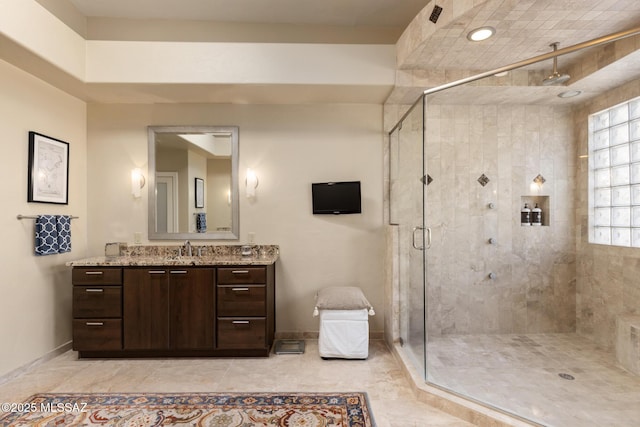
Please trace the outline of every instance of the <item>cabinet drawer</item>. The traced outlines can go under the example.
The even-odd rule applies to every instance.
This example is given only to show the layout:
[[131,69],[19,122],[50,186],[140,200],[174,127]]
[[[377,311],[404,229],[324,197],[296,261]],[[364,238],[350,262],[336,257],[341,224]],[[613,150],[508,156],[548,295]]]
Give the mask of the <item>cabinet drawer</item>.
[[243,316],[266,316],[266,285],[219,285],[217,288],[217,310],[218,316],[226,317]]
[[263,267],[237,267],[229,268],[225,267],[223,268],[218,268],[218,284],[262,284],[266,282],[266,269]]
[[73,319],[73,350],[80,351],[105,350],[122,350],[122,324],[120,319]]
[[217,341],[219,349],[264,349],[266,346],[266,323],[265,318],[218,318],[218,328]]
[[80,285],[84,284],[91,285],[97,284],[102,285],[118,285],[122,284],[122,268],[88,268],[83,267],[81,268],[75,267],[72,271],[72,281],[74,285]]
[[84,285],[73,287],[73,318],[100,318],[121,317],[122,312],[121,293],[121,286],[91,286]]

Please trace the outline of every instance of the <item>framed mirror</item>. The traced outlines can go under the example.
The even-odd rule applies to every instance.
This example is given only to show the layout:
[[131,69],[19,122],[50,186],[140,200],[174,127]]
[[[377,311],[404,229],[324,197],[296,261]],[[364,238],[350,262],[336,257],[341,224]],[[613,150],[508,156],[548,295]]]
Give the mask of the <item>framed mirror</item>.
[[148,126],[149,206],[148,218],[149,240],[235,240],[239,238],[238,141],[239,128],[234,126]]

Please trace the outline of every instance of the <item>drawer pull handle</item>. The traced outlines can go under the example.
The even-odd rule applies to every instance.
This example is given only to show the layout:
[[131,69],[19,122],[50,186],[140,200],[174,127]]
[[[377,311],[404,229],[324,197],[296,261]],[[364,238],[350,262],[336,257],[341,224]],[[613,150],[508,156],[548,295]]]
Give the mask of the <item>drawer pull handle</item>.
[[237,288],[232,288],[232,291],[237,292],[245,291],[249,291],[249,288],[245,287],[240,287],[242,288],[235,287]]
[[150,269],[149,274],[165,274],[165,271],[163,270],[151,270]]
[[85,322],[86,326],[104,326],[104,323],[102,322]]
[[86,290],[85,288],[86,293],[103,293],[104,291],[104,289],[99,289],[87,288]]
[[239,321],[232,321],[232,324],[248,324],[251,322],[247,321],[243,321],[237,320]]
[[170,271],[170,274],[187,274],[187,271],[183,270],[174,270]]
[[85,275],[102,275],[105,273],[101,271],[87,271],[86,270]]
[[250,272],[247,270],[232,270],[232,274],[247,274]]

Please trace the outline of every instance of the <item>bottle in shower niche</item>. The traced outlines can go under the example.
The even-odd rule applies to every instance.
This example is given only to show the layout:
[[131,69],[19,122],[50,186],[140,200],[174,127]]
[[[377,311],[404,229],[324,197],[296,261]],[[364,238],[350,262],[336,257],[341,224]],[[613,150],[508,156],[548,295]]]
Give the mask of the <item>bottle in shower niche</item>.
[[531,224],[531,210],[528,205],[529,204],[525,203],[524,207],[521,211],[521,226],[530,226]]
[[534,208],[531,211],[531,225],[534,226],[541,226],[542,224],[542,212],[541,207],[540,209],[537,203],[536,203]]

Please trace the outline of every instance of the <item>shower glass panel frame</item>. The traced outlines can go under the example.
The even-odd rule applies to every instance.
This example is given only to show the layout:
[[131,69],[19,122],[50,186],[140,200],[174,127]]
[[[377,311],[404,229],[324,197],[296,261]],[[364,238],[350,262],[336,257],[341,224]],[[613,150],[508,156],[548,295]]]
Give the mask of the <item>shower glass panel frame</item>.
[[[561,156],[565,165],[573,148],[559,149],[563,142],[547,132],[544,140],[530,139],[537,134],[550,131],[566,136],[567,126],[532,120],[531,114],[543,118],[552,117],[548,106],[501,105],[497,103],[456,103],[467,84],[441,93],[422,96],[389,135],[390,223],[397,226],[399,301],[399,334],[404,353],[414,366],[416,372],[426,383],[467,399],[536,422],[544,422],[532,413],[522,413],[505,399],[486,398],[475,386],[469,373],[479,369],[485,375],[496,369],[494,362],[514,346],[538,346],[526,333],[560,332],[574,329],[570,321],[550,330],[535,303],[539,301],[546,307],[553,305],[559,319],[568,319],[575,309],[573,304],[559,305],[557,301],[576,300],[567,282],[569,267],[565,262],[542,263],[516,262],[509,257],[514,255],[521,259],[531,258],[532,248],[539,248],[550,239],[548,226],[526,229],[520,226],[520,208],[523,200],[553,200],[554,205],[570,199],[569,186],[560,192],[549,185],[540,189],[529,184],[547,161],[545,153]],[[571,174],[561,175],[542,170],[547,178],[569,180]],[[534,162],[525,159],[532,148],[539,154]],[[554,219],[553,213],[546,204],[544,213]],[[571,259],[570,252],[559,258]],[[533,271],[533,279],[526,274]]]
[[[572,285],[575,251],[572,239],[575,224],[572,217],[562,220],[559,213],[571,210],[575,182],[572,157],[576,151],[571,110],[568,106],[528,103],[494,93],[497,77],[487,77],[423,96],[425,165],[434,181],[426,190],[430,202],[424,206],[425,223],[432,228],[433,244],[425,259],[425,362],[426,383],[478,403],[545,425],[553,425],[554,418],[545,418],[544,413],[513,397],[537,394],[538,381],[546,378],[548,359],[556,343],[547,345],[552,334],[555,338],[575,332],[576,290]],[[526,203],[542,207],[544,225],[537,227],[521,225],[520,211]],[[537,75],[536,67],[524,67],[511,72],[514,79]],[[515,386],[509,383],[510,378],[525,378],[536,377]],[[533,182],[539,173],[548,181],[542,186]],[[542,392],[535,403],[548,399]],[[546,256],[549,247],[556,248],[552,256]],[[549,375],[550,384],[554,384],[555,375]]]
[[[599,38],[426,90],[389,134],[390,223],[396,226],[400,342],[404,352],[426,384],[537,425],[592,426],[605,403],[596,399],[588,404],[599,412],[583,412],[585,399],[598,396],[587,384],[566,393],[561,382],[576,379],[563,371],[568,365],[588,381],[588,371],[605,372],[623,388],[639,383],[616,366],[614,355],[604,352],[587,337],[577,334],[577,299],[574,261],[580,250],[575,244],[575,230],[580,227],[574,215],[562,216],[573,209],[574,188],[582,182],[575,172],[579,143],[573,110],[567,105],[514,98],[509,103],[491,88],[499,84],[494,76],[509,70],[513,82],[528,82],[532,89],[541,74],[537,62],[640,34],[640,27]],[[541,203],[544,221],[539,227],[521,225],[520,211],[525,203]],[[608,404],[608,412],[617,412],[623,397]],[[548,184],[534,183],[537,175],[544,176]],[[427,191],[427,170],[434,180]],[[425,180],[419,187],[413,185],[421,177]],[[576,358],[575,348],[586,349]],[[566,89],[560,86],[553,90],[558,94]],[[548,256],[548,248],[554,248],[553,256]],[[635,422],[631,416],[619,420]]]
[[425,225],[426,182],[425,159],[424,96],[411,107],[401,123],[389,135],[389,143],[390,209],[389,216],[391,224],[397,226],[398,236],[398,261],[400,304],[399,321],[400,341],[418,372],[426,381],[426,306],[426,246],[428,246],[428,231]]

